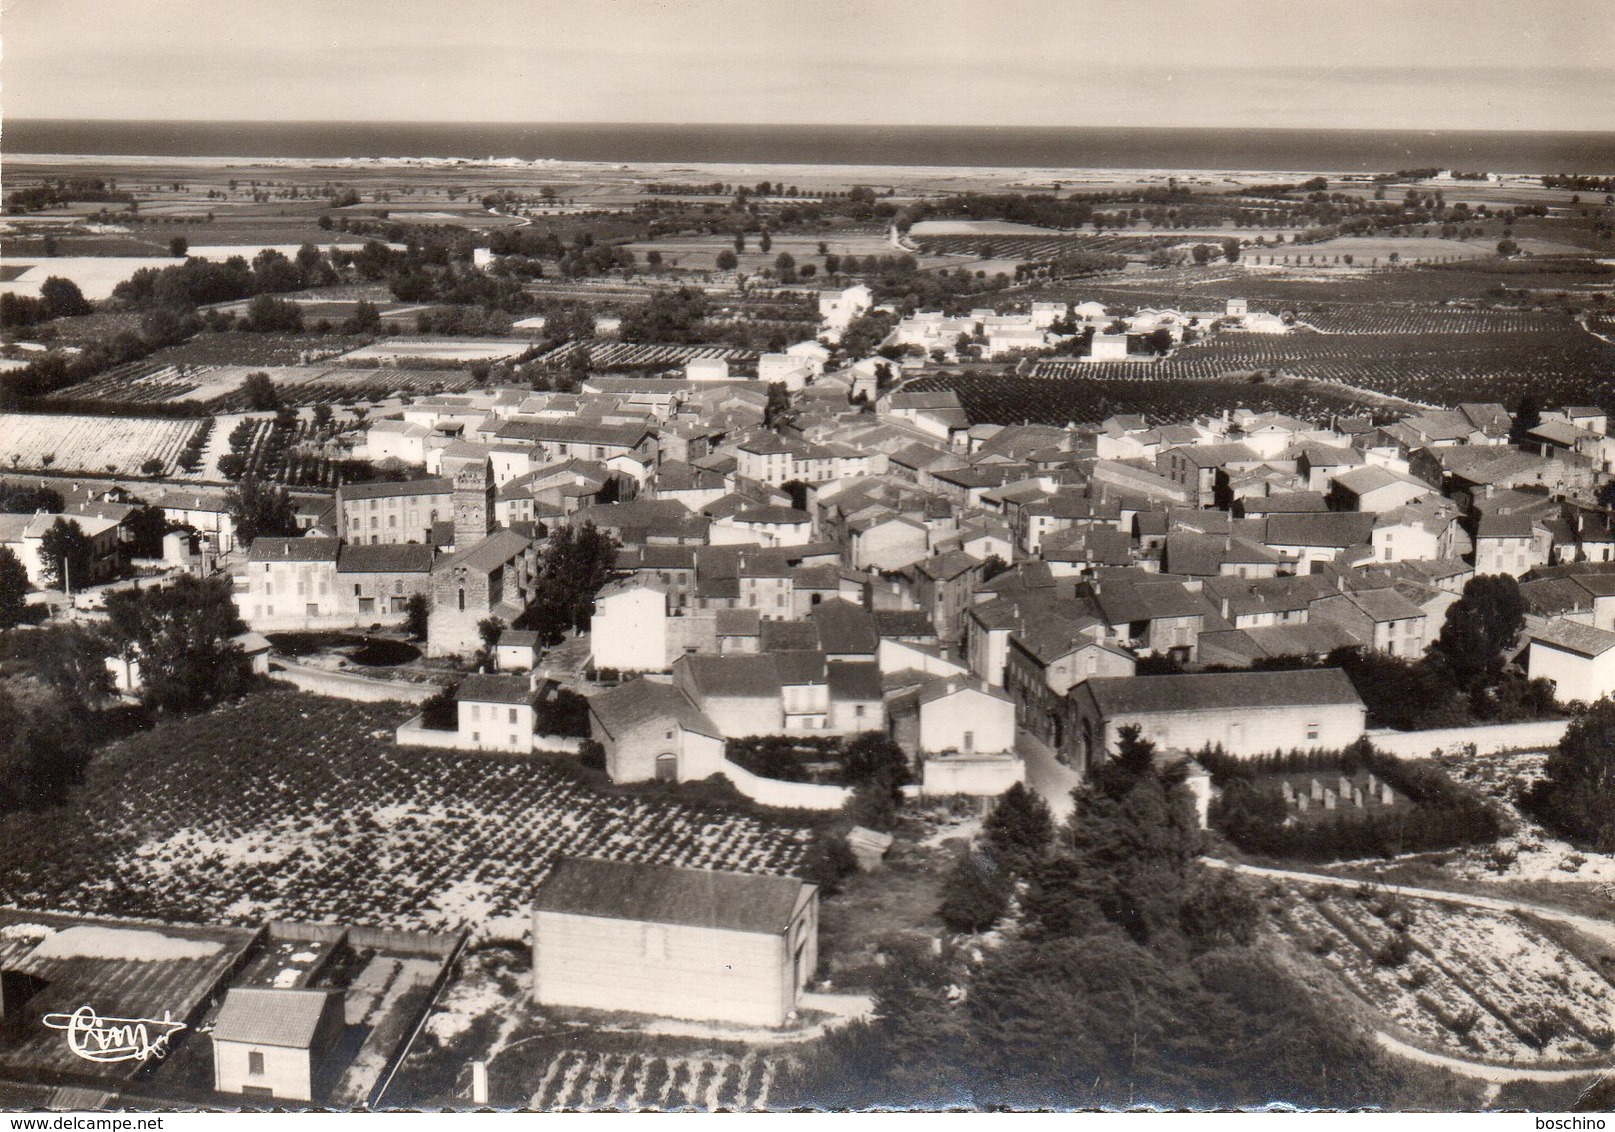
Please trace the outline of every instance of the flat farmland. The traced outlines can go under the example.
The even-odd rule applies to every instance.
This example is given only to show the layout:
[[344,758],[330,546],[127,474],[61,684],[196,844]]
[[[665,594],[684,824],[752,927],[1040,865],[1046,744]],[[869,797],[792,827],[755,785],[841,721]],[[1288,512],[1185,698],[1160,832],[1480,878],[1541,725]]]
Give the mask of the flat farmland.
[[546,761],[396,747],[392,735],[410,710],[276,691],[259,693],[199,716],[173,720],[102,750],[68,804],[46,812],[8,815],[0,824],[0,890],[11,905],[217,923],[256,924],[267,918],[344,922],[433,931],[469,925],[480,934],[518,940],[527,930],[532,895],[560,853],[785,876],[801,865],[811,831],[741,813],[699,808],[675,801],[596,791],[565,769]]
[[520,218],[487,211],[479,205],[457,205],[451,202],[415,203],[390,202],[384,205],[357,205],[329,211],[332,216],[348,216],[358,220],[374,222],[380,220],[397,223],[482,229],[519,226],[523,222]]
[[[771,235],[771,249],[765,253],[759,249],[757,232],[747,234],[745,250],[737,255],[739,271],[754,274],[765,268],[772,268],[777,257],[783,252],[789,252],[800,267],[812,262],[823,272],[823,256],[817,249],[822,241],[830,253],[840,256],[855,255],[860,257],[904,254],[903,249],[892,246],[885,228],[808,235],[786,234]],[[648,251],[656,250],[662,255],[664,266],[699,271],[716,271],[716,257],[725,250],[733,251],[733,237],[726,235],[677,237],[625,244],[643,265]]]
[[1068,377],[1013,377],[975,371],[927,376],[904,385],[905,390],[916,392],[952,390],[958,393],[963,406],[974,422],[1006,424],[1034,423],[1063,426],[1070,422],[1098,422],[1113,414],[1141,414],[1158,424],[1177,422],[1197,414],[1212,414],[1241,406],[1257,412],[1276,411],[1307,420],[1326,418],[1330,413],[1360,409],[1350,398],[1327,389],[1209,379],[1197,381],[1150,379],[1154,364],[1110,363],[1119,369],[1106,370],[1102,363],[1090,377],[1085,370]]
[[529,348],[529,343],[519,339],[389,338],[353,350],[333,360],[339,364],[396,364],[410,362],[441,362],[451,364],[467,364],[480,361],[498,361],[515,357]]
[[367,344],[370,339],[360,336],[277,334],[260,334],[241,332],[202,333],[185,342],[157,351],[147,360],[158,365],[201,366],[213,365],[262,367],[269,366],[296,366],[317,364]]
[[223,366],[161,365],[148,362],[127,365],[61,392],[63,400],[91,399],[126,406],[189,403],[215,413],[247,410],[248,405],[241,388],[249,373],[267,372],[282,404],[295,408],[323,403],[346,404],[372,403],[395,397],[462,391],[478,383],[468,370],[459,368],[287,366]]
[[1063,234],[1056,230],[1017,222],[993,220],[950,220],[925,220],[913,224],[909,231],[910,237],[916,240],[936,236],[1024,235],[1035,237],[1055,236]]
[[139,475],[146,461],[156,459],[162,466],[162,475],[171,474],[181,451],[193,433],[203,425],[200,420],[171,420],[150,418],[8,413],[0,415],[0,467],[129,476]]
[[1226,331],[1155,361],[1092,362],[1054,360],[1038,364],[1036,375],[1070,383],[1098,379],[1177,385],[1265,371],[1341,388],[1340,396],[1351,397],[1353,388],[1427,404],[1455,405],[1465,401],[1514,402],[1522,389],[1532,388],[1550,404],[1601,404],[1615,409],[1615,393],[1608,376],[1615,371],[1615,348],[1564,319],[1562,327],[1449,333],[1390,332],[1258,334]]
[[1102,280],[1041,283],[1015,290],[1015,298],[1024,301],[1051,299],[1080,302],[1092,299],[1116,308],[1133,309],[1142,306],[1173,306],[1189,310],[1220,309],[1227,298],[1246,298],[1261,309],[1296,309],[1308,311],[1341,303],[1361,305],[1428,306],[1457,302],[1489,308],[1497,303],[1493,291],[1499,286],[1536,292],[1540,301],[1550,301],[1560,292],[1571,294],[1610,290],[1615,284],[1615,266],[1603,267],[1586,260],[1544,262],[1473,259],[1446,266],[1381,266],[1376,270],[1297,266],[1268,268],[1265,264],[1257,269],[1243,263],[1147,272],[1132,279],[1111,275]]
[[[1331,264],[1336,256],[1352,255],[1355,266],[1370,266],[1375,259],[1383,266],[1394,253],[1403,262],[1443,262],[1494,256],[1501,234],[1494,224],[1486,237],[1467,239],[1444,239],[1437,236],[1344,236],[1316,243],[1273,245],[1243,249],[1242,257],[1258,257],[1265,264],[1270,256],[1280,264],[1286,255],[1289,259],[1315,257],[1322,263],[1325,256]],[[1552,255],[1575,250],[1573,246],[1537,238],[1524,238],[1517,241],[1525,252]]]
[[944,235],[911,238],[916,245],[933,254],[945,256],[981,256],[989,259],[1006,258],[1016,261],[1046,260],[1065,254],[1081,252],[1143,256],[1153,250],[1189,241],[1192,237],[1175,234],[1151,233],[1118,234],[1069,232],[1032,236],[1026,235],[982,236]]
[[755,366],[758,356],[753,352],[718,346],[641,344],[620,342],[597,342],[588,344],[569,342],[544,355],[540,361],[552,365],[561,363],[578,350],[588,348],[591,368],[604,371],[670,368],[698,359],[720,359],[729,362],[731,366]]

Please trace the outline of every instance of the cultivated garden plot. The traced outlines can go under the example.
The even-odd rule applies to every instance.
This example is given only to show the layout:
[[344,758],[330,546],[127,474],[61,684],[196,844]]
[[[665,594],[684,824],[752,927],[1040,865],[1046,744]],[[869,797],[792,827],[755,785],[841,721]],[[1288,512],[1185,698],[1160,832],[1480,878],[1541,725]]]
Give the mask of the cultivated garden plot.
[[517,339],[427,338],[398,338],[385,339],[346,353],[336,360],[338,364],[395,364],[430,361],[461,364],[483,361],[498,361],[515,357],[529,348],[529,343]]
[[471,926],[479,934],[517,939],[527,930],[532,893],[560,854],[787,875],[802,862],[811,832],[742,814],[697,809],[666,800],[602,794],[545,761],[396,748],[392,732],[408,710],[273,691],[188,719],[171,721],[105,749],[69,805],[45,813],[13,815],[0,824],[0,901],[30,908],[60,908],[191,921],[251,924],[273,917],[434,930]]
[[[1499,840],[1493,847],[1457,853],[1447,867],[1465,879],[1515,879],[1542,882],[1590,882],[1615,884],[1615,855],[1579,850],[1549,833],[1518,808],[1519,796],[1541,777],[1548,754],[1527,752],[1490,755],[1462,754],[1439,759],[1451,778],[1482,793],[1503,807],[1515,824],[1515,832]],[[1615,903],[1610,904],[1611,917],[1615,919]]]
[[721,359],[734,364],[754,364],[758,358],[755,352],[715,346],[663,345],[616,342],[587,344],[568,343],[545,355],[541,360],[548,365],[563,362],[576,350],[588,348],[591,368],[598,370],[671,368],[698,359]]
[[1352,335],[1389,334],[1485,334],[1574,330],[1570,318],[1561,312],[1513,310],[1491,311],[1410,309],[1382,306],[1344,306],[1308,313],[1301,321],[1319,333]]
[[775,1060],[755,1053],[741,1057],[719,1054],[678,1056],[569,1049],[559,1052],[547,1066],[531,1098],[530,1107],[542,1111],[572,1110],[591,1111],[687,1110],[759,1110],[765,1108],[776,1073]]
[[392,366],[349,367],[313,366],[218,366],[140,362],[124,365],[62,391],[58,399],[76,402],[93,400],[121,406],[184,404],[211,411],[243,411],[251,407],[243,386],[248,374],[266,373],[281,404],[296,407],[325,403],[347,404],[382,401],[392,397],[463,391],[479,382],[469,371],[458,368],[400,368]]
[[1227,408],[1244,407],[1256,412],[1274,411],[1305,419],[1322,419],[1333,413],[1354,411],[1354,404],[1343,395],[1327,395],[1323,388],[1213,380],[1185,383],[1149,380],[1148,375],[1156,366],[1145,363],[1098,363],[1096,371],[1108,365],[1123,367],[1123,374],[1136,370],[1139,377],[1093,375],[1079,378],[1008,377],[974,371],[928,376],[909,383],[904,388],[913,392],[954,390],[971,419],[1015,424],[1024,422],[1063,426],[1070,422],[1098,422],[1113,414],[1142,414],[1159,424],[1201,414],[1214,415]]
[[178,420],[60,414],[30,414],[0,413],[0,467],[131,476],[145,474],[141,469],[153,459],[161,463],[160,475],[172,475],[179,454],[203,422],[195,419]]
[[1179,348],[1173,355],[1152,361],[1090,362],[1057,360],[1040,363],[1034,372],[1039,377],[1079,380],[1100,379],[1172,382],[1212,380],[1224,375],[1274,371],[1328,384],[1346,385],[1429,404],[1456,404],[1467,401],[1514,402],[1520,388],[1533,388],[1550,404],[1606,403],[1612,395],[1608,374],[1615,371],[1615,348],[1566,321],[1557,329],[1488,330],[1465,333],[1320,333],[1304,330],[1282,335],[1229,332]]
[[927,253],[938,255],[971,256],[989,259],[999,257],[1014,261],[1035,261],[1051,259],[1076,252],[1142,256],[1155,249],[1189,241],[1192,235],[1097,235],[1090,233],[1055,233],[1039,236],[1017,234],[947,235],[915,235],[910,232],[911,241]]
[[1284,888],[1284,906],[1273,913],[1277,928],[1336,975],[1345,988],[1377,1010],[1403,1039],[1445,1055],[1502,1064],[1539,1065],[1607,1061],[1615,1042],[1615,958],[1607,958],[1604,971],[1524,918],[1507,913],[1390,895],[1367,886],[1356,891],[1319,887]]

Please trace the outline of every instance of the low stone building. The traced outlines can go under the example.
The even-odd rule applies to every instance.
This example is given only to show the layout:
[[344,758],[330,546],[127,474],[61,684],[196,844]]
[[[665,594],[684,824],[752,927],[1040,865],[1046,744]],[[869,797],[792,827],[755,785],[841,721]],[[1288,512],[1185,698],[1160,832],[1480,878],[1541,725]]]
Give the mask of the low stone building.
[[719,728],[679,689],[669,684],[637,679],[589,697],[591,737],[603,748],[607,773],[613,782],[658,781],[682,781],[704,778],[723,769],[725,740]]

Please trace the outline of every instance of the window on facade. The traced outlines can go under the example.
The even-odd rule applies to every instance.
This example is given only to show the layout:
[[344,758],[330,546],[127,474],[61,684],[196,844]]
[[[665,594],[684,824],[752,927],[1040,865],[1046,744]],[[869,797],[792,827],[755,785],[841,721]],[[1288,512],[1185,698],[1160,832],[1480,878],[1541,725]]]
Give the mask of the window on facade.
[[974,748],[974,733],[970,731],[963,732],[962,745],[962,749],[966,752],[971,752]]
[[1320,724],[1316,722],[1308,722],[1306,725],[1306,737],[1308,741],[1315,741],[1319,738],[1320,732]]
[[508,711],[509,723],[513,725],[517,723],[517,709],[513,707]]
[[265,1070],[264,1054],[259,1051],[248,1051],[248,1075],[260,1076],[264,1074]]
[[458,590],[458,607],[459,611],[464,611],[466,608],[466,595],[464,589],[462,588]]

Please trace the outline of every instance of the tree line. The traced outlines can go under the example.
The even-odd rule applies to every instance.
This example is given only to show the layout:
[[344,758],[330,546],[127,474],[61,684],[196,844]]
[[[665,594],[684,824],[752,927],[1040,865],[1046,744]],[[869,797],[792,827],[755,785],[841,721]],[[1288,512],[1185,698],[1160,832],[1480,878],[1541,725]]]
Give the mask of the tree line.
[[1284,1103],[1305,1107],[1397,1106],[1415,1096],[1427,1101],[1432,1074],[1391,1060],[1350,1017],[1330,1009],[1262,946],[1262,907],[1243,881],[1200,863],[1201,831],[1180,771],[1157,767],[1153,746],[1130,731],[1119,752],[1075,792],[1075,817],[1056,831],[1023,797],[998,803],[979,851],[1009,884],[1010,922],[991,948],[969,935],[927,943],[886,943],[871,1017],[832,1031],[780,1077],[772,1095],[779,1105],[847,1109],[874,1107],[1060,1109],[1141,1105],[1196,1108]]

